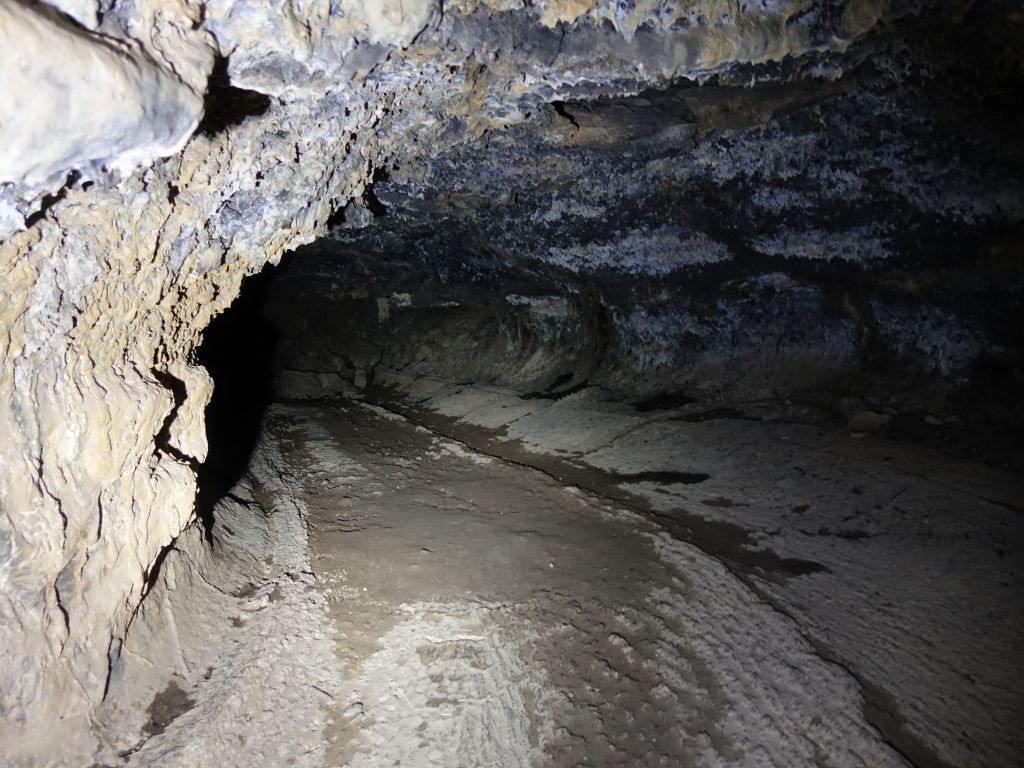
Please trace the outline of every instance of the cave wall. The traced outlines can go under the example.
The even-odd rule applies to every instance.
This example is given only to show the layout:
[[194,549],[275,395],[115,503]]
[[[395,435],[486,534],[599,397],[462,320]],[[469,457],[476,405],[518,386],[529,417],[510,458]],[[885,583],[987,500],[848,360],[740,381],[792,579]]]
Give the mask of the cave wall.
[[[366,194],[333,219],[330,235],[300,249],[273,279],[267,316],[280,330],[278,393],[286,397],[316,397],[415,376],[490,383],[549,398],[590,384],[637,403],[660,397],[732,405],[785,400],[850,419],[863,415],[1020,426],[1024,345],[1019,256],[1024,170],[1019,144],[1020,113],[1003,13],[990,6],[956,19],[933,13],[905,20],[836,56],[741,68],[701,84],[688,80],[633,96],[543,105],[517,126],[435,154],[424,163],[386,165]],[[990,42],[964,55],[951,47],[959,35]]]
[[684,4],[547,2],[525,7],[505,2],[345,2],[316,5],[226,0],[61,0],[52,5],[0,2],[0,68],[8,106],[0,121],[0,329],[0,425],[6,438],[0,450],[0,644],[6,662],[0,676],[0,743],[10,764],[79,763],[97,739],[92,714],[117,680],[111,675],[160,555],[194,518],[195,470],[207,451],[203,420],[212,382],[193,354],[204,327],[236,298],[242,278],[326,230],[327,222],[396,156],[413,166],[441,149],[518,122],[545,102],[631,92],[681,76],[707,78],[744,64],[845,49],[885,17],[903,15],[918,4],[860,0],[843,3],[784,0],[745,5],[709,0]]

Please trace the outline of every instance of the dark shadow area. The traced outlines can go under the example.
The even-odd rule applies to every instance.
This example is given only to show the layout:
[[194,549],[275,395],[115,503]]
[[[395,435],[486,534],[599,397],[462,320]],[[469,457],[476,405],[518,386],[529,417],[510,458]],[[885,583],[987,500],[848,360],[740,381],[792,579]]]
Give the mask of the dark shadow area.
[[240,124],[248,117],[263,114],[269,108],[271,101],[270,97],[258,92],[231,86],[226,57],[217,57],[208,81],[208,86],[204,101],[204,115],[197,129],[197,133],[208,136],[214,136],[232,126]]
[[143,727],[144,733],[151,737],[163,732],[174,719],[188,711],[195,706],[195,701],[172,679],[163,691],[156,694],[147,711],[151,719]]
[[213,506],[237,483],[247,468],[260,431],[263,415],[271,399],[272,365],[278,341],[278,332],[262,313],[275,268],[267,267],[264,271],[243,281],[239,298],[224,314],[214,320],[204,333],[204,339],[198,351],[198,361],[207,368],[214,380],[214,392],[206,413],[206,423],[209,448],[207,459],[198,469],[198,485],[197,510],[209,535],[211,529]]
[[40,221],[45,218],[48,213],[51,209],[65,198],[68,192],[78,181],[81,177],[80,171],[72,170],[67,176],[65,183],[59,190],[42,196],[38,209],[25,218],[25,224],[26,228],[30,228]]

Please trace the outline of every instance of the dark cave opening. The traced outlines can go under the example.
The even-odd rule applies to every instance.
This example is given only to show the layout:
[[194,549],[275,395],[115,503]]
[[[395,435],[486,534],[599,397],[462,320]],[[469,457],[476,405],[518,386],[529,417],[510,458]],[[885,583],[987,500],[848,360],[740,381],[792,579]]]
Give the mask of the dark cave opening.
[[214,391],[206,412],[208,448],[207,458],[198,468],[197,512],[209,537],[212,529],[214,505],[235,486],[247,469],[260,432],[264,412],[273,398],[272,382],[274,359],[278,349],[280,329],[264,315],[267,297],[275,276],[274,267],[267,267],[261,273],[244,278],[240,296],[225,313],[215,319],[205,331],[196,357],[214,379]]

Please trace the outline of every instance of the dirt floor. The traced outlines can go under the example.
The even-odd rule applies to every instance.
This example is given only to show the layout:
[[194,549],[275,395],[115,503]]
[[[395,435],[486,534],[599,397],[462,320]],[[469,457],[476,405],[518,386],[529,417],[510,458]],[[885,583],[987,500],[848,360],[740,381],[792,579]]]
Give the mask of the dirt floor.
[[[992,472],[1003,484],[975,516],[936,482],[957,483],[949,465],[938,479],[902,448],[800,425],[686,421],[646,413],[636,424],[592,403],[564,404],[530,430],[534,443],[515,437],[513,428],[553,407],[494,391],[428,392],[413,400],[279,405],[270,410],[249,477],[225,503],[224,520],[256,504],[268,511],[269,559],[264,579],[233,592],[234,634],[205,675],[177,681],[168,701],[188,701],[177,717],[154,711],[150,737],[128,755],[131,765],[470,766],[1012,766],[1019,757],[1020,669],[1021,627],[1013,596],[1020,594],[1021,513],[998,501],[1019,491],[1015,473],[946,458],[950,466]],[[989,547],[1004,548],[990,566],[975,561]],[[876,500],[882,491],[902,503],[900,513]]]

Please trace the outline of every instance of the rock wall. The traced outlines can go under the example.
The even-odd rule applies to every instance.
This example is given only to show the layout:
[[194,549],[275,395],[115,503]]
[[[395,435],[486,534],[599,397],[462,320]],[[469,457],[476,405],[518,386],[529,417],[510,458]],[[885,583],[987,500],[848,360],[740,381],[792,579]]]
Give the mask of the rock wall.
[[509,2],[247,2],[243,0],[63,0],[51,7],[4,0],[0,4],[0,64],[7,106],[0,120],[0,340],[0,499],[0,643],[5,661],[0,677],[0,745],[9,764],[80,763],[94,743],[93,713],[113,683],[111,673],[161,554],[194,516],[195,468],[207,451],[202,417],[212,383],[192,355],[205,326],[234,300],[242,278],[311,239],[395,157],[406,158],[410,168],[441,149],[516,122],[545,102],[633,92],[681,76],[706,78],[749,64],[845,49],[884,17],[909,10],[876,0],[839,3],[783,0],[742,5],[716,0],[683,3],[597,3],[561,0],[523,7]]
[[[281,332],[279,392],[311,398],[342,390],[387,372],[498,384],[548,398],[591,384],[634,402],[670,397],[722,406],[786,400],[849,419],[870,411],[878,418],[1021,425],[1024,384],[1019,229],[1024,207],[1024,165],[1010,124],[1018,124],[1015,90],[1005,78],[1018,69],[1003,40],[1005,16],[991,5],[957,20],[933,14],[905,20],[835,56],[734,70],[700,86],[691,80],[631,97],[543,105],[519,125],[411,164],[394,163],[380,173],[368,193],[334,220],[331,235],[301,249],[271,278],[269,318]],[[968,55],[950,55],[959,34],[990,43]]]

